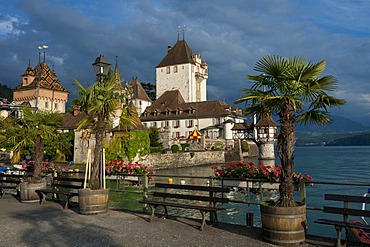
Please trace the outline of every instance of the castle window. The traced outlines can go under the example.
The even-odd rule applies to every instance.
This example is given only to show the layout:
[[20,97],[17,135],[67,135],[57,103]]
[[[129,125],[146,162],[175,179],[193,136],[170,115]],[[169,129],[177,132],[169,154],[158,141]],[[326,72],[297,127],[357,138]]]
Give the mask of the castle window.
[[170,67],[167,67],[166,69],[166,73],[169,74],[170,74]]
[[175,65],[173,69],[174,73],[177,73],[178,71],[178,67],[176,66]]
[[188,120],[187,127],[190,128],[194,126],[193,121],[194,120]]
[[173,123],[173,127],[176,128],[180,127],[180,120],[174,120]]
[[45,108],[48,108],[48,102],[45,102]]
[[54,109],[58,109],[58,103],[55,103],[54,108]]

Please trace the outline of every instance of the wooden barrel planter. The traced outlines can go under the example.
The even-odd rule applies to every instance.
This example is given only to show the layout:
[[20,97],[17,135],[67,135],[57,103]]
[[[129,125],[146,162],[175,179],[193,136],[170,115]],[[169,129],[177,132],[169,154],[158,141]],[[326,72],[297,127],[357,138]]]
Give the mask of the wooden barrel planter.
[[108,211],[108,207],[109,189],[97,189],[93,190],[89,188],[85,188],[87,189],[83,189],[79,190],[79,200],[80,214],[86,215],[99,214],[104,213]]
[[293,245],[298,245],[305,242],[306,214],[306,206],[305,204],[294,207],[281,207],[271,206],[266,203],[261,203],[260,208],[262,221],[263,235],[264,240],[268,242],[273,244],[290,246]]
[[21,202],[30,203],[40,202],[40,200],[39,195],[34,191],[40,189],[45,189],[46,187],[46,182],[33,183],[29,182],[24,182],[20,183],[20,198]]

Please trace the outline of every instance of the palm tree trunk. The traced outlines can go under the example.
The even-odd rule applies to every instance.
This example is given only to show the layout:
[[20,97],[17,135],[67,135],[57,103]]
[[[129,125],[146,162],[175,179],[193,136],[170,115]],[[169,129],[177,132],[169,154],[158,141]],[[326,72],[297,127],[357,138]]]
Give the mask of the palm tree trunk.
[[32,182],[36,183],[41,181],[42,171],[43,152],[43,146],[42,139],[41,135],[37,135],[35,141],[34,148],[35,146],[35,150],[34,169],[31,183]]
[[295,117],[292,113],[294,108],[287,102],[281,109],[280,114],[279,112],[281,126],[280,133],[278,140],[278,154],[281,161],[283,175],[279,190],[280,190],[280,198],[276,206],[286,207],[290,207],[297,205],[294,201],[293,169],[294,165],[295,137]]
[[98,121],[97,123],[95,135],[96,141],[94,153],[94,158],[92,166],[92,175],[91,179],[90,184],[91,189],[99,189],[100,187],[99,173],[101,166],[102,152],[103,140],[105,132],[105,126],[104,117],[102,116],[98,116]]

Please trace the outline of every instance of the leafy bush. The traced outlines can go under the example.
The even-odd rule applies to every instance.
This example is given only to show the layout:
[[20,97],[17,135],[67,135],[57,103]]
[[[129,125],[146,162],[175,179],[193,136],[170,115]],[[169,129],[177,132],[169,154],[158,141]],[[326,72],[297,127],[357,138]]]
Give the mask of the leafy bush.
[[181,144],[181,150],[183,151],[187,151],[190,146],[190,144],[188,143],[185,143]]
[[180,147],[178,145],[174,144],[171,146],[171,149],[172,153],[178,153],[180,151]]

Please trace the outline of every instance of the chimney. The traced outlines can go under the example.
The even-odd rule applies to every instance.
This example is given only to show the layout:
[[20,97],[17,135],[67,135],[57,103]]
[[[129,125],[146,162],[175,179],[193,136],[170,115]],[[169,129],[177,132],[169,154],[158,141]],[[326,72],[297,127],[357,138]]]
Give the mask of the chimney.
[[167,52],[169,53],[171,51],[172,47],[170,46],[167,47]]
[[80,112],[80,107],[76,105],[75,104],[73,112],[73,116],[77,116]]

